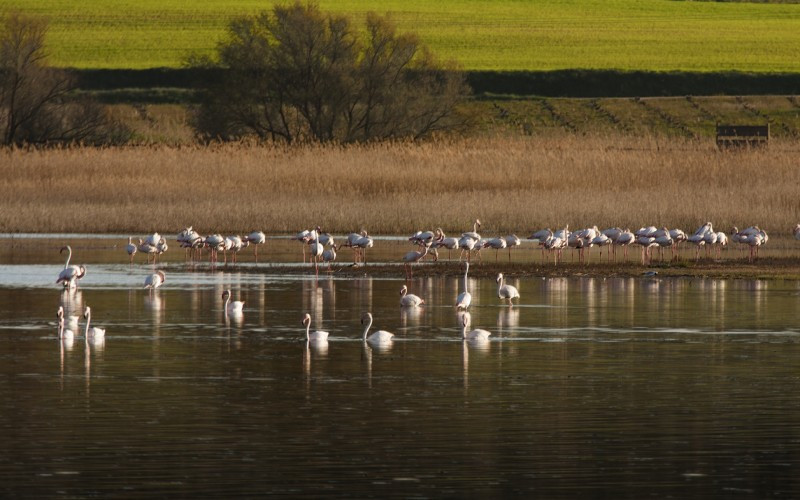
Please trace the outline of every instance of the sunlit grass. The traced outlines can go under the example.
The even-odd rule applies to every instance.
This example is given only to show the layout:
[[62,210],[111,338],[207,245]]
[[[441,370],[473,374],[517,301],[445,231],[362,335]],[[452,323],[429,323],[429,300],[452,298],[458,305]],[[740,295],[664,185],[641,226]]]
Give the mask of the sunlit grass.
[[274,233],[289,233],[318,224],[335,233],[366,228],[375,234],[397,234],[441,226],[448,232],[465,231],[476,217],[484,221],[484,233],[525,232],[542,227],[628,226],[654,225],[692,229],[709,220],[722,229],[758,224],[769,231],[788,232],[800,218],[798,152],[800,141],[784,141],[758,151],[720,153],[707,141],[698,142],[617,136],[593,137],[567,135],[529,138],[486,138],[424,144],[385,144],[361,146],[312,146],[288,149],[239,145],[216,147],[152,147],[0,152],[0,231],[71,232],[175,232],[190,223],[201,232],[242,232],[258,228]]
[[[467,70],[547,70],[567,68],[597,69],[786,72],[800,71],[797,49],[800,44],[800,5],[715,2],[683,2],[667,0],[587,0],[575,1],[447,0],[436,2],[421,0],[390,0],[383,2],[325,0],[318,2],[323,9],[351,14],[361,22],[366,11],[389,12],[401,29],[417,31],[439,56],[459,61]],[[15,9],[49,18],[51,24],[49,46],[55,65],[85,68],[124,68],[177,67],[192,52],[209,53],[224,34],[225,26],[233,16],[254,13],[271,8],[272,0],[222,0],[210,2],[189,2],[174,0],[142,0],[122,4],[115,0],[78,1],[74,0],[1,0],[0,11]]]

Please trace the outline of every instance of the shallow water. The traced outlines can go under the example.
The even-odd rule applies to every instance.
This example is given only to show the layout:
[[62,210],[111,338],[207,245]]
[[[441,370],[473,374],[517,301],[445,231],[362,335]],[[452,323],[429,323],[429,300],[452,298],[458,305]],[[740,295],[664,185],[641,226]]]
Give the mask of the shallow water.
[[[413,279],[408,287],[427,301],[418,311],[398,307],[400,279],[284,274],[278,266],[207,267],[184,264],[180,252],[165,265],[167,284],[153,293],[139,288],[153,268],[138,261],[131,268],[117,241],[84,237],[73,241],[77,259],[90,269],[76,292],[62,292],[53,282],[62,266],[56,241],[20,240],[16,256],[0,255],[0,433],[0,496],[188,497],[274,494],[284,496],[576,497],[580,495],[797,497],[800,487],[800,282],[788,281],[622,278],[511,278],[523,298],[513,309],[499,304],[494,280],[470,279],[472,327],[492,331],[490,343],[462,343],[453,304],[462,280],[451,277]],[[54,312],[62,304],[72,316],[91,304],[93,324],[107,328],[106,341],[87,343],[80,331],[71,343],[57,340]],[[375,316],[374,328],[395,332],[395,343],[380,349],[362,343],[359,317],[366,310]],[[312,328],[331,331],[327,347],[305,345],[301,318],[306,311],[313,316]],[[227,288],[246,305],[242,316],[226,318],[220,294]],[[289,263],[300,255],[287,241],[285,253],[269,258]]]

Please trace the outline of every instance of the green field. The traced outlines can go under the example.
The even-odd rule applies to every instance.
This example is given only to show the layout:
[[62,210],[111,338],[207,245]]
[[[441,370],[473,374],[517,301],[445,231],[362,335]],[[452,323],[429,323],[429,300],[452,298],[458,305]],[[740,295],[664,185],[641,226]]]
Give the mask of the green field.
[[[323,9],[349,13],[362,20],[364,11],[389,12],[401,29],[416,31],[442,57],[458,60],[466,70],[550,70],[570,68],[663,71],[699,71],[800,72],[800,4],[769,3],[692,2],[668,0],[437,0],[391,0],[385,1],[327,0],[318,2]],[[50,21],[49,48],[53,65],[81,68],[124,68],[177,67],[191,52],[209,52],[224,35],[226,23],[233,16],[268,9],[274,2],[267,0],[223,0],[211,1],[159,0],[0,0],[0,13],[12,10],[47,17]]]

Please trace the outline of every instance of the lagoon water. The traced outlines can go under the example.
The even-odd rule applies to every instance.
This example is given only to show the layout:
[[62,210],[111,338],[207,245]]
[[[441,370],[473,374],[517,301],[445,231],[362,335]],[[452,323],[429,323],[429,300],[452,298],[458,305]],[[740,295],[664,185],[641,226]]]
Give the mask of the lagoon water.
[[[540,497],[613,496],[798,497],[800,484],[800,283],[793,281],[725,280],[669,278],[509,278],[523,296],[513,309],[500,304],[493,279],[470,279],[472,327],[492,331],[489,344],[462,343],[454,303],[462,281],[451,276],[409,280],[409,289],[427,300],[419,311],[398,307],[402,279],[287,273],[278,266],[248,262],[233,266],[188,265],[178,249],[164,265],[168,282],[154,293],[140,288],[151,267],[140,259],[131,267],[118,239],[72,237],[77,260],[88,265],[87,275],[75,292],[64,292],[53,283],[62,266],[57,243],[24,238],[0,253],[0,497],[184,497],[277,495],[287,497]],[[71,344],[57,340],[55,311],[60,304],[73,316],[90,304],[93,324],[108,329],[104,343],[86,342],[80,330]],[[362,343],[359,317],[371,310],[376,328],[395,332],[395,343],[381,350]],[[305,312],[312,314],[312,328],[331,331],[327,348],[306,346],[301,319]],[[227,287],[246,305],[242,317],[225,317],[221,295]],[[267,260],[290,261],[300,256],[288,242],[280,255],[258,252]]]

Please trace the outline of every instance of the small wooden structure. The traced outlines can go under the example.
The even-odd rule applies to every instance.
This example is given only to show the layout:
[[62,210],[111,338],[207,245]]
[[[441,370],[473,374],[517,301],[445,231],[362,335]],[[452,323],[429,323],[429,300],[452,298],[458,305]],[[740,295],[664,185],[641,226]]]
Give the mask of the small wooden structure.
[[769,124],[763,125],[718,125],[716,127],[716,143],[718,148],[733,147],[758,147],[768,145],[770,136],[770,129]]

